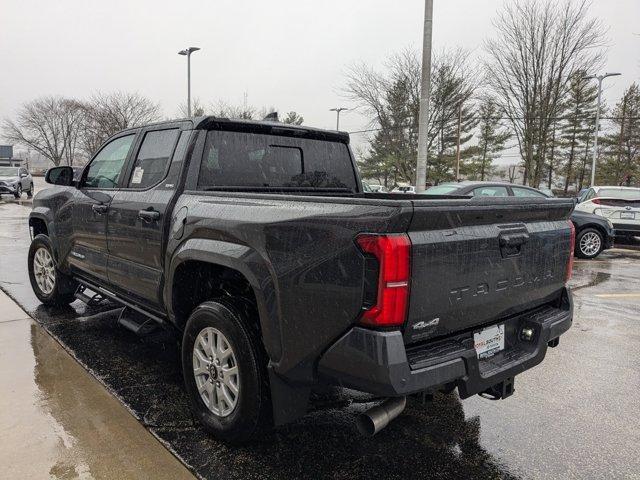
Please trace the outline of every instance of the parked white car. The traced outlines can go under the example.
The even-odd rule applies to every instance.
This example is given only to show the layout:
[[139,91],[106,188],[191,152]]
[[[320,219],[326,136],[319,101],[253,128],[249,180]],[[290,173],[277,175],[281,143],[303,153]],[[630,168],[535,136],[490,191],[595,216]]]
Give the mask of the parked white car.
[[599,215],[611,221],[615,230],[615,238],[628,237],[640,237],[640,188],[613,186],[598,186],[587,189],[579,198],[575,209],[578,210]]
[[388,193],[388,191],[386,187],[384,185],[370,184],[369,186],[373,192],[378,193]]
[[398,186],[393,189],[391,193],[416,194],[415,188],[415,186]]
[[5,194],[12,194],[17,200],[21,197],[23,192],[26,192],[30,199],[33,195],[34,188],[32,176],[25,167],[16,167],[0,166],[0,195]]

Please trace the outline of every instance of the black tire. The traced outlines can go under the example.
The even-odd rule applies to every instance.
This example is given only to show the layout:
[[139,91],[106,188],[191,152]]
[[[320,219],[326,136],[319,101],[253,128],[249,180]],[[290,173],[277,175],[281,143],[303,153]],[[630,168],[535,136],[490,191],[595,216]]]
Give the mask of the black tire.
[[[182,342],[182,362],[184,382],[193,414],[208,432],[220,440],[231,443],[241,443],[257,438],[272,426],[272,410],[267,370],[267,358],[256,330],[252,328],[246,313],[226,302],[209,301],[198,306],[187,321]],[[237,403],[231,412],[223,416],[214,413],[205,403],[198,390],[194,373],[194,363],[193,358],[196,339],[207,328],[212,328],[222,333],[233,351],[239,373]],[[217,375],[209,375],[209,380],[214,383],[213,377],[217,379]]]
[[579,232],[576,238],[575,251],[575,255],[580,258],[587,259],[592,259],[597,257],[601,253],[604,248],[604,238],[601,232],[595,228],[587,227]]
[[33,197],[33,193],[34,187],[33,183],[31,183],[29,191],[27,192],[27,196],[28,198],[32,198]]
[[16,193],[15,191],[14,196],[16,199],[20,199],[22,195],[22,188],[21,184],[18,184],[16,188]]
[[[74,294],[78,284],[70,277],[61,272],[58,268],[51,242],[47,235],[39,234],[32,240],[28,255],[28,269],[30,282],[33,290],[38,299],[45,305],[50,306],[63,306],[72,303],[75,299]],[[54,278],[53,285],[50,291],[46,291],[38,284],[34,267],[34,259],[39,249],[45,249],[49,254],[53,263],[53,268],[52,273]]]

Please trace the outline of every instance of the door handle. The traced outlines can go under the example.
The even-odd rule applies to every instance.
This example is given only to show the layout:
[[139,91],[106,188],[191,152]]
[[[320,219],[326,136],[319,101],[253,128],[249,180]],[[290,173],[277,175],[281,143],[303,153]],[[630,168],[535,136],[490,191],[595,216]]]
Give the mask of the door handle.
[[93,204],[92,207],[93,212],[94,212],[99,215],[102,215],[106,213],[108,209],[108,206],[103,204]]
[[155,221],[159,219],[160,217],[160,212],[156,211],[152,209],[148,209],[144,210],[140,210],[138,213],[138,217],[144,221],[149,222]]

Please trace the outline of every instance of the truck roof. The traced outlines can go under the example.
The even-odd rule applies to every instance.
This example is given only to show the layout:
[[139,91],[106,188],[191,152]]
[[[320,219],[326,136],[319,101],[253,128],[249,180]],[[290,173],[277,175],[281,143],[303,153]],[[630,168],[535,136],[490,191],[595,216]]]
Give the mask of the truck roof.
[[[136,127],[135,128],[144,128],[150,126],[174,124],[178,122],[188,121],[193,123],[194,129],[215,130],[224,130],[241,131],[255,133],[278,134],[291,136],[349,143],[350,139],[349,134],[341,131],[329,130],[306,126],[288,124],[279,122],[255,120],[233,119],[211,116],[203,116],[201,117],[187,118],[168,120]],[[133,130],[133,127],[127,130]]]

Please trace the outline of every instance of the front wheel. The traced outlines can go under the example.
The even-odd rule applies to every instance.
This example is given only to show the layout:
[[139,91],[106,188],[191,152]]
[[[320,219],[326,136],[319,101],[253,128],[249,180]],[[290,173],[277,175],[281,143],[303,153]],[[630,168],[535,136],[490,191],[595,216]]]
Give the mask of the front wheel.
[[72,278],[59,271],[55,262],[53,250],[50,239],[45,235],[40,234],[35,237],[31,244],[28,255],[28,266],[30,282],[34,293],[43,304],[59,306],[67,305],[74,301],[74,294],[77,284]]
[[586,228],[577,235],[575,253],[578,258],[592,259],[598,256],[604,248],[604,239],[601,233],[597,230],[593,228]]
[[211,301],[198,306],[187,322],[182,343],[182,363],[184,380],[192,411],[204,428],[220,440],[231,442],[246,442],[270,426],[271,408],[266,366],[266,357],[257,334],[250,327],[248,318],[231,306]]

